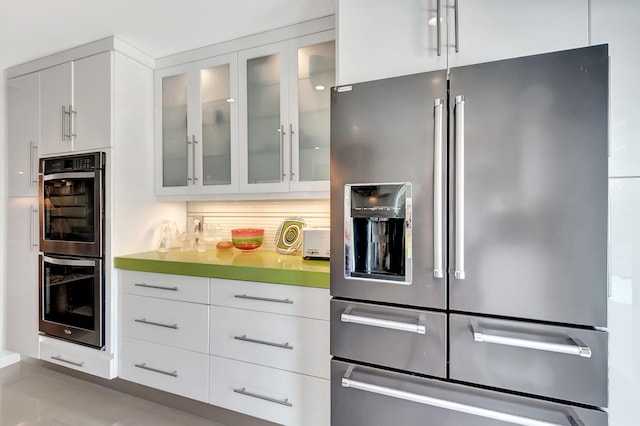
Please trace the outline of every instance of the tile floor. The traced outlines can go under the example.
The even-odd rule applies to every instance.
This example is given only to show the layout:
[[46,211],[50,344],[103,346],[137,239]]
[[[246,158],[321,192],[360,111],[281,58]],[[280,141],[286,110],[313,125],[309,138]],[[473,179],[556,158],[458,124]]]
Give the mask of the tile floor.
[[42,367],[36,363],[25,361],[0,369],[0,426],[162,426],[225,426],[206,419],[148,401]]

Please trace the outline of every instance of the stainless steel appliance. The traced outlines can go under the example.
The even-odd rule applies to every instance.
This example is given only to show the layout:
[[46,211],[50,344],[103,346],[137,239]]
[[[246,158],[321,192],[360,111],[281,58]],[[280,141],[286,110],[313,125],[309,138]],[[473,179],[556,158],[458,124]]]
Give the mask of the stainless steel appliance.
[[101,152],[73,155],[41,159],[41,171],[40,197],[40,250],[47,253],[100,257],[103,252],[102,232],[103,228],[104,182],[104,170],[105,154]]
[[[463,67],[337,87],[332,92],[331,135],[331,293],[332,425],[524,425],[607,425],[607,384],[607,184],[608,46],[596,46]],[[391,207],[393,203],[375,204],[388,182],[407,189],[407,215],[395,217],[405,234],[392,249],[389,209],[375,210],[376,205]],[[392,266],[392,257],[404,259],[404,269]]]
[[104,262],[103,253],[105,177],[105,152],[85,153],[41,159],[40,168],[39,204],[40,228],[40,272],[39,276],[40,298],[39,329],[41,333],[98,348],[104,347]]

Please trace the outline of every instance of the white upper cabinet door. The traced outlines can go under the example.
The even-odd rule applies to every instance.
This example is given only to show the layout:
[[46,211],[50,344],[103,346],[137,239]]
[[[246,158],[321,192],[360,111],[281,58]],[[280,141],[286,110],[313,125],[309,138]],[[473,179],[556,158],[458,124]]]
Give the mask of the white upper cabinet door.
[[447,39],[448,67],[452,67],[536,54],[587,46],[589,41],[589,0],[541,0],[537,1],[523,0],[447,0],[447,10],[448,32]]
[[637,0],[591,0],[591,21],[592,25],[591,44],[608,44],[610,57],[610,117],[609,126],[610,148],[609,176],[614,177],[640,177],[640,105],[637,101],[640,97],[640,86],[637,82],[637,73],[640,66],[640,56],[637,52],[637,42],[640,38],[640,8]]
[[113,52],[105,52],[78,60],[73,62],[73,105],[75,113],[72,114],[72,128],[73,150],[78,151],[96,150],[111,147],[111,110],[112,88]]
[[[446,50],[446,0],[413,0],[409,1],[387,0],[337,0],[338,54],[338,84],[342,85],[447,68]],[[440,6],[440,25],[438,25],[438,6]]]
[[41,132],[40,155],[63,153],[72,151],[72,142],[69,116],[72,105],[72,63],[68,62],[40,71],[40,106]]
[[37,72],[7,80],[8,146],[8,192],[10,197],[23,196],[38,196],[38,154],[40,124],[39,117],[39,74]]

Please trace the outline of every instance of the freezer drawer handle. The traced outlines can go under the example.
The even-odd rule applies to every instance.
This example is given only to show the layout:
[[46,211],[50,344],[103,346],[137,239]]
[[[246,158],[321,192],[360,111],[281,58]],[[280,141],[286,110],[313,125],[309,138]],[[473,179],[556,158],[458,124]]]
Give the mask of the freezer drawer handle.
[[175,324],[167,324],[150,321],[149,321],[145,318],[136,319],[133,321],[140,323],[161,327],[173,329],[177,330],[179,325]]
[[236,340],[239,340],[247,342],[255,343],[270,346],[287,349],[292,349],[294,348],[288,344],[290,343],[287,342],[282,344],[261,340],[250,338],[249,338],[245,335],[241,335],[243,336],[236,336],[232,337]]
[[[473,415],[488,418],[513,424],[527,426],[567,426],[557,423],[548,422],[517,415],[497,411],[441,399],[426,396],[390,388],[350,379],[354,366],[350,365],[342,379],[342,387],[355,389],[403,400]],[[568,415],[567,418],[570,425],[584,425],[577,417]]]
[[177,378],[178,376],[177,370],[171,371],[172,372],[162,370],[147,366],[146,363],[142,363],[138,364],[134,364],[135,367],[153,372]]
[[574,344],[565,344],[546,342],[535,341],[521,338],[509,337],[488,334],[479,327],[472,325],[472,329],[475,342],[491,343],[545,351],[579,356],[581,357],[590,358],[592,354],[591,349],[581,341],[575,338],[568,338]]
[[233,296],[235,298],[259,301],[272,302],[288,304],[292,304],[295,303],[291,300],[287,298],[288,299],[282,299],[268,298],[256,296],[252,296],[244,294],[241,295],[237,294]]
[[265,396],[251,392],[245,390],[247,389],[243,387],[244,388],[233,388],[233,392],[259,399],[291,407],[294,406],[288,400],[288,398],[281,400]]
[[425,335],[426,333],[426,316],[421,314],[419,318],[418,324],[414,324],[375,318],[365,316],[355,315],[350,313],[353,307],[349,306],[341,315],[341,321],[347,323],[352,323],[402,331]]

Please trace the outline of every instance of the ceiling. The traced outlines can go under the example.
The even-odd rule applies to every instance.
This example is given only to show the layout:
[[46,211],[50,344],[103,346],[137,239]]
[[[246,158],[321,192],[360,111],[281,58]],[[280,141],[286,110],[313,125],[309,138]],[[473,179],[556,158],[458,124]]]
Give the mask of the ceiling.
[[113,35],[155,59],[177,53],[329,15],[335,14],[335,0],[86,0],[0,0],[0,70],[96,40]]

